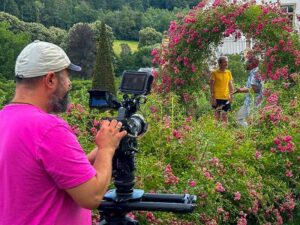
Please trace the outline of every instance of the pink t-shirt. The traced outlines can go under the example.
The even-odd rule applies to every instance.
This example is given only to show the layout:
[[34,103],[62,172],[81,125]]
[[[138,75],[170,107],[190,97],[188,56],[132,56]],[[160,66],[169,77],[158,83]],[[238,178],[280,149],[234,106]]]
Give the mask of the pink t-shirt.
[[11,225],[15,224],[22,225],[38,225],[84,225],[91,224],[91,210],[82,208],[63,190],[70,188],[75,187],[87,181],[96,175],[96,171],[89,162],[76,137],[66,122],[57,116],[49,114],[34,106],[27,104],[9,104],[0,111],[0,225]]

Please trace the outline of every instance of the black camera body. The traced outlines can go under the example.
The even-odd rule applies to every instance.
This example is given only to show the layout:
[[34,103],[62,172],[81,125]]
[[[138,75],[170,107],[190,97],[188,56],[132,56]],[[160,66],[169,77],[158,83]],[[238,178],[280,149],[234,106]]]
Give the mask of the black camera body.
[[124,94],[123,99],[120,103],[110,92],[103,90],[89,90],[90,97],[89,102],[90,108],[103,109],[113,109],[118,110],[118,115],[117,120],[122,122],[123,126],[122,129],[127,131],[128,134],[123,138],[115,152],[113,159],[113,176],[115,189],[109,190],[105,195],[98,209],[102,216],[101,225],[136,225],[140,223],[127,217],[126,214],[133,210],[148,211],[165,211],[186,213],[192,211],[195,206],[196,196],[187,194],[154,194],[144,193],[144,191],[139,189],[134,189],[135,179],[134,173],[135,169],[135,155],[138,151],[137,146],[137,137],[143,134],[147,131],[148,125],[143,117],[135,113],[140,109],[140,105],[146,103],[146,95],[150,93],[153,80],[153,75],[147,72],[125,71],[122,76],[120,91]]
[[[121,84],[119,89],[122,93],[127,94],[131,94],[137,96],[144,96],[150,93],[153,80],[153,75],[147,72],[129,71],[125,71],[122,76]],[[89,90],[90,95],[89,104],[90,108],[105,109],[118,109],[121,105],[112,94],[105,90]],[[125,101],[123,106],[128,107],[129,102],[124,99]]]
[[119,102],[117,100],[112,94],[107,91],[99,90],[90,90],[89,92],[90,96],[89,103],[90,108],[103,109],[115,109],[119,111],[117,120],[123,123],[123,129],[127,131],[129,135],[138,136],[141,134],[146,132],[147,128],[147,124],[142,116],[138,114],[133,114],[139,110],[140,105],[146,103],[146,95],[150,93],[153,80],[153,76],[147,72],[125,71],[122,76],[121,84],[119,89],[123,94],[123,101]]

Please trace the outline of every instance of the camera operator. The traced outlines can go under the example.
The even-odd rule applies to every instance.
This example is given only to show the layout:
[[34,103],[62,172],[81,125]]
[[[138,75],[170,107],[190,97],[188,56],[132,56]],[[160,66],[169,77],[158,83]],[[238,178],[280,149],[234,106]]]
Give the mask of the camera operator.
[[66,111],[68,104],[68,93],[71,88],[71,82],[69,76],[69,71],[81,71],[80,67],[71,63],[67,55],[60,47],[47,42],[35,41],[24,48],[18,57],[15,66],[16,86],[15,95],[11,102],[0,111],[0,206],[0,225],[15,224],[53,224],[57,225],[74,224],[82,225],[91,223],[91,210],[99,205],[110,183],[112,170],[112,157],[122,138],[126,135],[126,131],[120,131],[122,124],[115,120],[102,122],[101,127],[95,138],[96,147],[87,157],[85,154],[76,137],[66,122],[55,114]]

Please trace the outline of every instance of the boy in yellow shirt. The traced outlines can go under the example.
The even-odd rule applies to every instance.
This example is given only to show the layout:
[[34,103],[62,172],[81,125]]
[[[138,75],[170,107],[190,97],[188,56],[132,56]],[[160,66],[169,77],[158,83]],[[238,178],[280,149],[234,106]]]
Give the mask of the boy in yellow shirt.
[[215,117],[217,121],[221,121],[225,123],[229,122],[228,121],[227,112],[231,109],[232,95],[234,91],[232,74],[231,73],[227,68],[228,64],[228,60],[226,56],[221,56],[218,60],[219,69],[216,70],[211,73],[210,85],[211,95],[211,102],[212,106],[215,110]]

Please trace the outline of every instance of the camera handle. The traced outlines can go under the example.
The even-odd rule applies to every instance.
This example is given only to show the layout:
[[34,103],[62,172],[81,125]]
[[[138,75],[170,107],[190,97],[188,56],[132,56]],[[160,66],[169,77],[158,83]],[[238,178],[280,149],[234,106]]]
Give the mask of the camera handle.
[[119,121],[123,121],[124,120],[126,115],[126,110],[127,112],[126,108],[122,107],[121,106],[118,110],[118,115],[117,120]]

